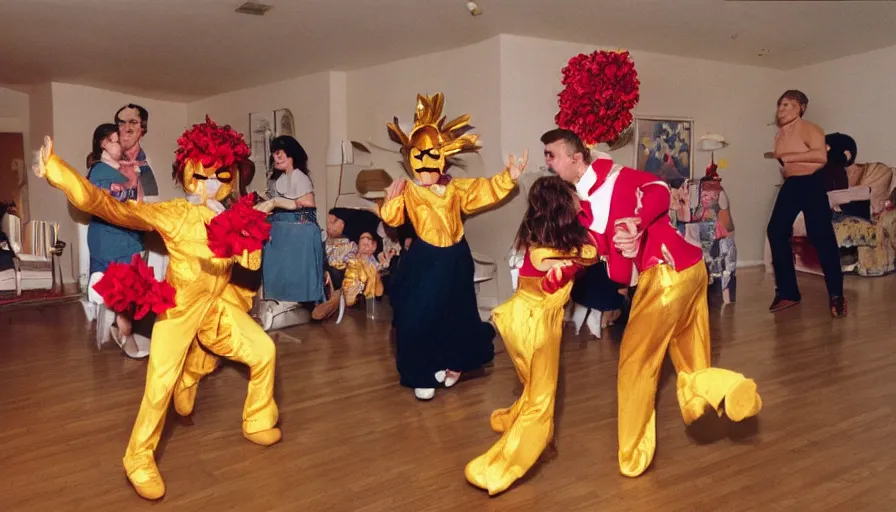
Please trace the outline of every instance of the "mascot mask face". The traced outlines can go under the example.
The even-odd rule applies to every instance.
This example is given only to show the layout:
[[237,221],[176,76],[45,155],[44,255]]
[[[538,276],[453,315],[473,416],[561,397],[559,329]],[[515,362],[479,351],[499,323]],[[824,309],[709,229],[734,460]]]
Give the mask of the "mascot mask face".
[[206,115],[206,122],[194,125],[179,138],[173,175],[176,181],[182,184],[186,193],[201,197],[203,201],[210,200],[222,201],[231,194],[238,164],[248,158],[250,151],[241,134],[236,132],[229,126],[219,127]]
[[205,167],[198,160],[189,160],[186,165],[183,174],[183,182],[185,191],[189,194],[193,195],[197,195],[206,199],[213,199],[220,202],[230,195],[232,191],[233,173],[230,167],[225,168]]
[[464,134],[473,128],[469,123],[470,116],[466,114],[446,123],[442,113],[445,98],[441,92],[431,96],[418,95],[413,128],[409,134],[405,134],[400,127],[397,117],[386,126],[391,140],[401,145],[401,152],[405,159],[405,165],[415,179],[421,179],[426,174],[432,173],[440,177],[451,164],[450,157],[460,153],[479,151],[477,134]]

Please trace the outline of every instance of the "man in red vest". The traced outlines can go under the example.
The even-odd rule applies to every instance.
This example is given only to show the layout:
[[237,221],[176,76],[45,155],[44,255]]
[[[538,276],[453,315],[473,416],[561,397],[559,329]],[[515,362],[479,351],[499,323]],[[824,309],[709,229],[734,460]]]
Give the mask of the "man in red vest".
[[757,415],[762,404],[755,382],[741,374],[710,366],[710,346],[707,296],[708,278],[701,248],[686,241],[672,225],[668,214],[671,196],[668,185],[652,174],[615,164],[609,155],[599,153],[594,161],[578,136],[569,130],[555,128],[542,136],[547,167],[575,187],[584,207],[580,218],[595,238],[611,279],[625,286],[637,286],[628,323],[621,342],[617,385],[618,399],[618,458],[622,475],[637,477],[649,467],[655,452],[655,399],[661,366],[668,350],[678,374],[677,395],[685,423],[690,425],[710,407],[736,421]]

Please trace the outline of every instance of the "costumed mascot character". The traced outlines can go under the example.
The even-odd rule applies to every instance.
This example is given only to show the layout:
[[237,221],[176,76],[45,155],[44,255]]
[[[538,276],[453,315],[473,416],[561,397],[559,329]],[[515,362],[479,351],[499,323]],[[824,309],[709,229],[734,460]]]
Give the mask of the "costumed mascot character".
[[[701,248],[686,241],[673,226],[670,217],[671,195],[669,186],[654,174],[615,164],[607,153],[597,153],[590,165],[581,169],[575,149],[545,146],[554,157],[550,165],[562,178],[574,184],[582,205],[582,223],[592,232],[610,279],[624,286],[637,286],[621,344],[617,382],[618,404],[618,458],[621,474],[634,478],[646,471],[653,459],[656,446],[655,405],[660,369],[668,351],[677,372],[677,396],[684,420],[689,425],[711,407],[721,414],[722,410],[735,422],[757,414],[762,406],[755,382],[738,373],[710,366],[710,337],[708,311],[708,275]],[[631,111],[639,100],[639,82],[629,52],[598,51],[573,57],[563,72],[565,88],[559,95],[560,110],[555,118],[560,129],[571,131],[585,144],[609,143],[618,138],[633,122]]]
[[506,169],[491,178],[453,179],[445,173],[451,156],[461,153],[478,151],[478,135],[469,134],[469,115],[463,115],[447,123],[442,115],[444,96],[439,93],[432,96],[418,95],[413,129],[408,135],[402,131],[396,118],[388,126],[389,137],[401,146],[404,163],[414,177],[413,183],[399,178],[389,186],[380,213],[383,223],[395,227],[402,225],[407,214],[418,237],[403,256],[402,269],[394,278],[390,291],[397,345],[397,367],[402,385],[413,389],[418,400],[432,399],[439,383],[449,387],[456,383],[461,373],[477,369],[493,360],[495,328],[480,318],[476,301],[474,282],[474,261],[464,234],[462,214],[469,214],[496,204],[510,194],[525,166],[526,155],[519,163],[512,155]]
[[685,423],[690,425],[710,407],[736,421],[757,415],[762,404],[755,382],[738,373],[710,366],[710,336],[707,299],[708,275],[701,249],[685,240],[672,225],[668,213],[671,198],[668,185],[654,175],[615,164],[607,154],[600,153],[575,186],[584,206],[583,221],[597,241],[601,255],[606,259],[610,278],[623,285],[637,286],[628,323],[621,342],[618,376],[618,409],[619,463],[622,474],[632,477],[641,475],[652,461],[656,445],[655,404],[660,368],[668,351],[677,372],[677,396]]
[[264,214],[243,203],[224,213],[220,201],[230,194],[235,162],[248,158],[250,150],[240,135],[227,126],[219,127],[207,117],[204,123],[195,125],[179,138],[174,173],[188,194],[187,198],[154,203],[120,202],[90,183],[53,152],[52,139],[46,137],[35,172],[63,191],[74,206],[114,224],[133,229],[158,232],[164,240],[170,259],[165,278],[175,291],[175,305],[158,316],[154,326],[144,395],[123,461],[127,476],[139,495],[147,499],[159,499],[165,494],[165,486],[154,457],[172,395],[178,413],[184,415],[192,413],[198,380],[214,369],[220,356],[244,363],[250,367],[248,391],[243,412],[242,432],[249,441],[265,446],[278,442],[282,436],[277,424],[278,410],[273,397],[275,362],[274,342],[247,313],[253,294],[230,283],[235,262],[253,271],[260,267],[262,242],[269,236],[270,227],[264,220]]

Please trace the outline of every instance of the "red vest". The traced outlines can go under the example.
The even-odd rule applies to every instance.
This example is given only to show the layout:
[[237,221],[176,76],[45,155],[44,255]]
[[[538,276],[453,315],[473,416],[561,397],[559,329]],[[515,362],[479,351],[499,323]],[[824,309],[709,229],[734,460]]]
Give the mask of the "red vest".
[[[609,277],[620,284],[630,286],[636,284],[638,274],[658,264],[666,263],[679,272],[703,261],[702,249],[686,240],[672,225],[668,214],[671,198],[668,186],[654,175],[623,166],[612,184],[609,204],[601,204],[596,191],[611,177],[613,162],[607,159],[597,159],[585,173],[592,173],[597,177],[595,182],[588,192],[588,200],[582,200],[583,214],[579,219],[588,227],[598,244],[600,253],[606,259]],[[628,217],[640,217],[643,231],[638,252],[634,258],[625,258],[612,242],[616,221]],[[603,234],[595,231],[591,225],[595,217],[608,218]]]

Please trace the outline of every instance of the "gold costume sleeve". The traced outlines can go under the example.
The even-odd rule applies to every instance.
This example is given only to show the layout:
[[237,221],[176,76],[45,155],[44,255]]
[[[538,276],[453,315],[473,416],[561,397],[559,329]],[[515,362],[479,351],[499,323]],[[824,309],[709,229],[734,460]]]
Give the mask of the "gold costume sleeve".
[[402,195],[385,202],[380,208],[380,216],[384,223],[393,227],[397,227],[403,224],[405,220],[405,200],[403,195]]
[[55,187],[63,191],[71,203],[80,210],[99,217],[110,223],[126,228],[145,231],[156,231],[168,238],[172,238],[179,228],[183,214],[189,203],[185,201],[169,201],[157,203],[140,203],[130,200],[123,203],[117,200],[105,191],[93,185],[54,153],[50,158],[46,166],[46,179]]
[[509,169],[506,169],[490,178],[455,178],[451,182],[458,190],[462,198],[461,207],[464,213],[470,214],[478,210],[494,204],[505,198],[516,186],[516,182],[511,178]]
[[557,261],[545,261],[548,260],[570,260],[575,263],[586,266],[592,265],[598,261],[598,252],[596,247],[587,243],[582,247],[566,252],[544,247],[534,248],[530,249],[530,262],[537,268],[541,270],[546,270],[552,266]]

